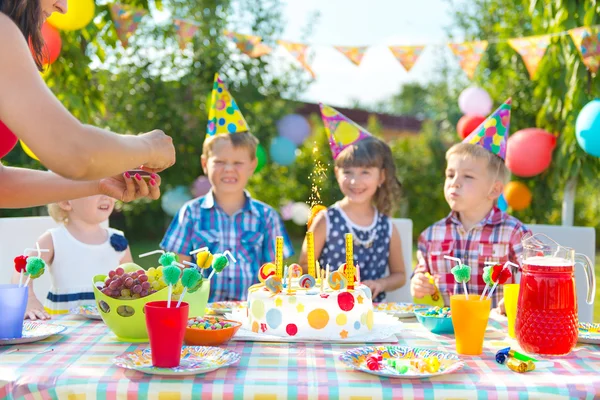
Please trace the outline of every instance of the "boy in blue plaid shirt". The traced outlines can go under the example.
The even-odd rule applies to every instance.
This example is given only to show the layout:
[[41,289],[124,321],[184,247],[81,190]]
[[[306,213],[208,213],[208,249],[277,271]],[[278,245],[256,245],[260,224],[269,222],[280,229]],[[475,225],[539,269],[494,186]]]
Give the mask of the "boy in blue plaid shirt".
[[238,261],[211,278],[211,293],[208,302],[246,300],[248,287],[258,282],[258,270],[262,264],[275,260],[275,242],[277,236],[284,236],[284,258],[293,255],[293,248],[280,216],[272,207],[252,198],[244,188],[257,165],[256,150],[259,141],[249,132],[248,126],[234,100],[217,74],[213,89],[211,109],[209,115],[208,134],[203,146],[202,166],[212,185],[211,191],[205,196],[190,201],[183,206],[173,220],[161,243],[162,249],[179,254],[180,260],[195,261],[188,253],[205,246],[214,254],[229,250]]

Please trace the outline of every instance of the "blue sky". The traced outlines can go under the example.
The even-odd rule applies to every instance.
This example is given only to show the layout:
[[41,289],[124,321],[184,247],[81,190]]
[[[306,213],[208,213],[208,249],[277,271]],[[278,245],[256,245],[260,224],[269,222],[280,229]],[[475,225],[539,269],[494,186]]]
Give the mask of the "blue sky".
[[[303,30],[310,15],[319,10],[320,18],[307,42],[314,45],[310,51],[313,55],[312,67],[318,78],[300,98],[309,101],[319,101],[338,106],[349,105],[353,99],[358,99],[363,103],[371,104],[388,98],[398,92],[403,83],[414,81],[428,81],[434,74],[439,57],[453,57],[444,45],[448,40],[445,28],[452,24],[451,6],[444,0],[283,0],[286,28],[282,38],[291,41],[301,41]],[[413,45],[418,44],[433,44],[425,49],[420,59],[408,74],[387,49],[387,45]],[[335,45],[350,46],[371,46],[358,68],[331,46]],[[294,62],[291,57],[284,57],[287,61]]]

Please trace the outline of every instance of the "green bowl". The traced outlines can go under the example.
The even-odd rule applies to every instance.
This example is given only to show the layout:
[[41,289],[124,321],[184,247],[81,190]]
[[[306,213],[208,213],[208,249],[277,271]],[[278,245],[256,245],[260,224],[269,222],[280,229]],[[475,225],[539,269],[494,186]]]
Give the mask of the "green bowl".
[[[148,342],[148,334],[146,326],[144,305],[152,301],[164,301],[168,300],[168,288],[164,288],[148,296],[139,299],[129,300],[122,300],[113,298],[102,293],[96,286],[96,282],[105,282],[107,275],[96,275],[93,279],[93,288],[98,311],[105,323],[116,336],[118,340],[125,342]],[[189,317],[204,316],[210,290],[210,283],[205,280],[200,289],[193,293],[186,293],[183,300],[189,304]],[[178,296],[172,296],[172,303],[176,304],[178,300]]]

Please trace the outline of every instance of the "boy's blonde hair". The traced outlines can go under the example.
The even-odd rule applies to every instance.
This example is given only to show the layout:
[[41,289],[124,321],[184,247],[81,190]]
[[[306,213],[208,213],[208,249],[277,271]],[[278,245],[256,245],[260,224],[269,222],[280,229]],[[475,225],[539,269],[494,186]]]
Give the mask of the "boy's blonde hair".
[[503,160],[498,156],[492,153],[488,150],[479,145],[467,143],[459,143],[452,146],[446,153],[447,162],[452,155],[464,158],[470,158],[481,159],[487,162],[489,175],[495,183],[496,179],[506,185],[510,177],[510,173]]
[[396,175],[396,169],[392,152],[389,146],[384,142],[377,138],[370,136],[344,149],[335,160],[335,167],[342,168],[361,167],[366,168],[375,167],[384,171],[385,175],[385,180],[376,191],[373,201],[378,211],[389,216],[393,216],[395,210],[399,203],[401,194],[401,184]]
[[204,142],[202,155],[205,157],[209,157],[216,143],[225,140],[229,140],[234,148],[246,148],[250,154],[251,160],[254,160],[256,156],[256,152],[259,141],[251,132],[243,132],[242,133],[220,134],[207,137]]
[[68,221],[68,212],[62,208],[60,206],[58,203],[52,203],[47,206],[48,212],[49,214],[56,222],[65,224],[64,223]]

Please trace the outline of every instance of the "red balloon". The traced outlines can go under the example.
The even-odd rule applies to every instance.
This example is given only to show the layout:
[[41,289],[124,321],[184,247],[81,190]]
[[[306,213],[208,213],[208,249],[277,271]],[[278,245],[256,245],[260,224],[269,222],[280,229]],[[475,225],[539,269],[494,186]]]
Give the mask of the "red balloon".
[[41,29],[41,33],[45,43],[43,49],[42,63],[46,65],[54,63],[60,55],[62,45],[62,41],[59,33],[57,29],[53,27],[46,22],[44,22]]
[[0,120],[0,158],[1,158],[10,152],[15,146],[18,141],[18,139],[6,125]]
[[552,160],[552,153],[556,145],[556,137],[552,134],[542,129],[536,128],[528,128],[519,131],[510,136],[507,142],[506,165],[511,172],[516,175],[522,177],[531,177],[539,174],[548,168]]
[[473,115],[463,115],[458,122],[457,127],[457,131],[460,138],[464,139],[471,133],[480,125],[485,121],[486,117],[479,116]]

